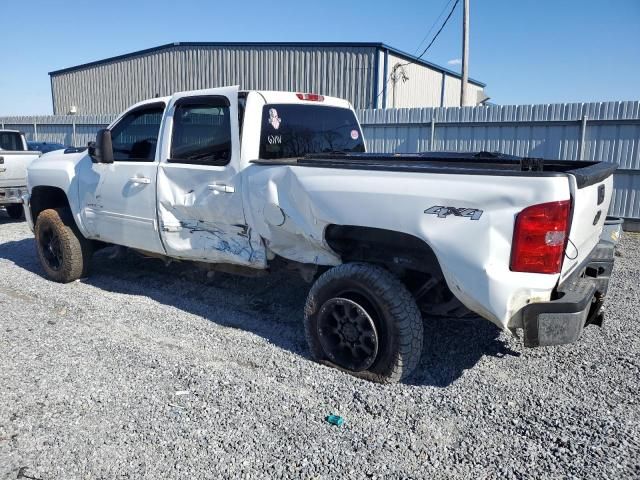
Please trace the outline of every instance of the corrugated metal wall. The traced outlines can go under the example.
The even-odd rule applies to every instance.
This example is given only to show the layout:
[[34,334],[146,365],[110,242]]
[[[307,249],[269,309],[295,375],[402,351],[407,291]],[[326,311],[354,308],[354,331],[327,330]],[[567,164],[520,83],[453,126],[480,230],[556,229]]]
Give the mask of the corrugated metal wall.
[[[387,106],[390,108],[397,107],[395,108],[426,106],[436,106],[441,105],[441,97],[443,78],[443,73],[418,64],[413,64],[405,65],[409,62],[405,59],[389,53],[388,62],[389,78],[397,64],[401,66],[396,69],[396,81],[389,79],[387,86]],[[404,71],[406,80],[402,80],[401,71]]]
[[[640,102],[602,102],[602,103],[472,107],[371,110],[360,110],[358,114],[362,122],[369,151],[390,153],[438,150],[461,151],[498,151],[514,155],[573,160],[595,160],[613,162],[620,166],[615,176],[615,191],[610,214],[640,220]],[[96,131],[110,123],[116,115],[94,115],[88,116],[0,117],[0,127],[25,131],[29,140],[38,140],[83,145],[94,139]]]
[[621,165],[614,178],[614,196],[610,214],[640,220],[640,102],[601,102],[591,103],[504,106],[492,106],[380,110],[360,110],[358,114],[363,127],[369,151],[391,153],[437,150],[456,151],[498,151],[513,155],[572,160],[594,160],[611,162]]
[[179,91],[235,85],[245,89],[300,91],[312,91],[348,99],[357,108],[370,108],[374,101],[377,50],[373,47],[253,46],[184,46],[178,45],[170,48],[88,67],[84,69],[54,74],[51,78],[55,114],[67,114],[74,105],[79,113],[110,113],[122,111],[133,103],[159,95],[164,96]]
[[[444,106],[448,106],[455,107],[460,105],[461,83],[461,79],[446,74],[445,81],[445,85]],[[472,104],[476,104],[480,101],[479,94],[483,93],[484,91],[482,87],[469,83],[468,86],[468,103]],[[482,99],[483,101],[486,95],[482,95]]]
[[33,141],[57,143],[61,143],[65,145],[86,146],[88,142],[94,141],[98,130],[107,126],[118,116],[111,113],[111,115],[85,115],[81,116],[69,115],[45,116],[22,116],[0,117],[0,128],[19,130],[24,132],[28,141]]
[[[426,107],[441,106],[445,107],[460,106],[460,99],[461,79],[446,73],[435,70],[420,64],[408,63],[407,59],[389,53],[388,62],[389,78],[387,84],[387,108]],[[468,83],[469,92],[468,97],[470,103],[476,104],[478,100],[478,93],[483,91],[483,88],[472,83]],[[391,77],[395,65],[399,65],[396,75],[395,88],[393,79]],[[405,73],[404,80],[402,80],[401,70]]]

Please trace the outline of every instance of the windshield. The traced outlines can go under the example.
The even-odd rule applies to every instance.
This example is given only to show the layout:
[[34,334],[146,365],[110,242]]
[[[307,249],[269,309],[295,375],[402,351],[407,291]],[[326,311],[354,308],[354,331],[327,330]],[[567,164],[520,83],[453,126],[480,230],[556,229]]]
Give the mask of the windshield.
[[346,152],[365,152],[365,145],[354,113],[351,109],[318,105],[286,104],[271,104],[263,106],[263,112],[260,145],[260,159],[276,159],[302,156],[315,153]]

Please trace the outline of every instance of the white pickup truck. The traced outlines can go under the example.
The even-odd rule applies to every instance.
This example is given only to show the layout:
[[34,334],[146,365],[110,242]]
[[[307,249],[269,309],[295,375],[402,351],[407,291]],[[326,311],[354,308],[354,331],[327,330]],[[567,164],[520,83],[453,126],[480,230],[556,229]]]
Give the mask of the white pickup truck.
[[598,243],[611,198],[613,165],[604,163],[538,160],[491,154],[434,153],[403,155],[366,154],[361,128],[349,102],[316,94],[239,90],[236,86],[174,94],[136,104],[100,133],[86,152],[47,154],[29,166],[25,213],[34,232],[42,267],[52,280],[66,283],[87,275],[92,251],[108,244],[128,247],[147,255],[190,261],[207,268],[242,274],[266,273],[284,264],[299,270],[308,281],[314,280],[305,308],[305,331],[313,358],[366,379],[389,383],[406,377],[418,364],[423,344],[423,316],[440,315],[460,304],[504,329],[523,329],[525,346],[568,343],[577,340],[586,324],[602,322],[601,309],[613,263],[613,249]]
[[19,219],[23,216],[22,197],[26,192],[26,168],[34,159],[40,156],[40,152],[29,151],[27,143],[23,133],[15,130],[0,130],[0,207],[4,207],[11,218],[15,219]]

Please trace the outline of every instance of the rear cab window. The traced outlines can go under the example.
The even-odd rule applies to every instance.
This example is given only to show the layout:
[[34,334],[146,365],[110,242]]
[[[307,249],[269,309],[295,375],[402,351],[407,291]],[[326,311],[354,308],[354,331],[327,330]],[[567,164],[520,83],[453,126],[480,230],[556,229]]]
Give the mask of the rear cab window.
[[0,150],[15,151],[26,151],[25,147],[23,143],[22,136],[20,132],[0,132]]
[[260,158],[269,160],[304,156],[308,154],[315,154],[337,152],[365,152],[365,147],[363,137],[354,112],[350,109],[331,106],[310,105],[304,104],[268,104],[263,107],[260,144]]

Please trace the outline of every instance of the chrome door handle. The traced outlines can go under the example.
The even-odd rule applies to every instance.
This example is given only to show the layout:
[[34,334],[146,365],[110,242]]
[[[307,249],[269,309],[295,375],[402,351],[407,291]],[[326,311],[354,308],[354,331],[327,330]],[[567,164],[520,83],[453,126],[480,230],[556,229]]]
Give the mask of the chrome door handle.
[[234,193],[235,191],[234,187],[232,186],[227,185],[223,184],[219,184],[215,183],[217,184],[212,184],[208,185],[208,189],[215,192],[228,193]]
[[150,184],[151,182],[152,181],[148,178],[144,177],[134,177],[130,178],[130,180],[132,183],[139,184]]

